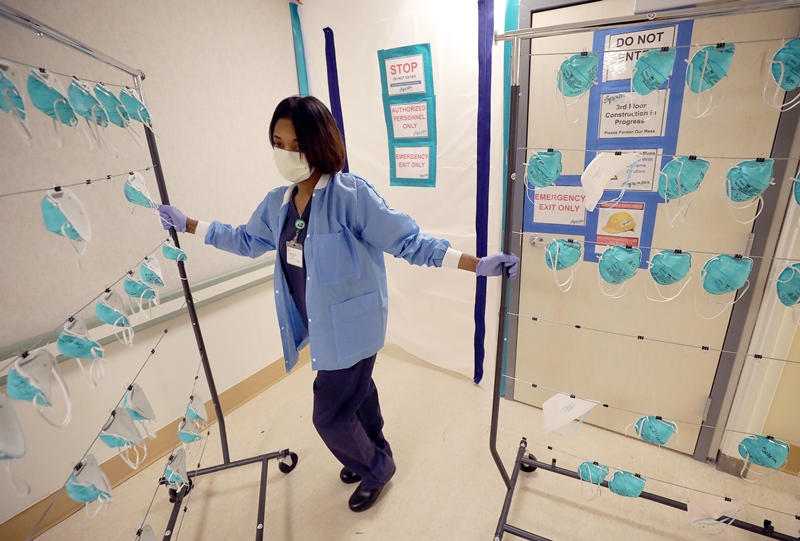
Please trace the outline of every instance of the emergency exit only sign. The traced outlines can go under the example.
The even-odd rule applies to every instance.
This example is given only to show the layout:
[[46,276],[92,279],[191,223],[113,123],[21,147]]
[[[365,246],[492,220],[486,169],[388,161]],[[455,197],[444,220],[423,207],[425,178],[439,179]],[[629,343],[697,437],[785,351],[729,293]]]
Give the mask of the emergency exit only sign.
[[649,50],[675,46],[677,26],[669,26],[649,30],[607,35],[606,40],[603,67],[603,81],[612,81],[630,79],[632,75],[632,70],[640,55]]

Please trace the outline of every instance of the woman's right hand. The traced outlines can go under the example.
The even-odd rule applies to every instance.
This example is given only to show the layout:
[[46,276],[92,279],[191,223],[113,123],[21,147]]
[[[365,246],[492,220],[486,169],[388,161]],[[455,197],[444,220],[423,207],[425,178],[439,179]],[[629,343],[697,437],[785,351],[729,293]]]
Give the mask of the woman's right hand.
[[172,226],[177,231],[182,233],[186,232],[187,220],[187,216],[182,213],[177,207],[169,205],[158,205],[158,211],[161,219],[162,225],[165,230],[169,230]]

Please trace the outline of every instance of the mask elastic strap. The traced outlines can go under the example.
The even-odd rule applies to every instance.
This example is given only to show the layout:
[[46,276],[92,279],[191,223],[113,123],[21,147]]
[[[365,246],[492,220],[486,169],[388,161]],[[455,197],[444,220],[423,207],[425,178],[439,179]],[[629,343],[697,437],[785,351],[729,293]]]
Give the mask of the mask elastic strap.
[[650,300],[656,302],[669,302],[677,298],[684,290],[688,285],[691,280],[691,276],[689,276],[687,280],[682,284],[678,292],[673,296],[669,297],[665,296],[657,282],[653,281],[657,292],[661,299],[654,298],[650,297],[647,288],[645,288],[646,297]]
[[[630,90],[631,98],[627,101],[632,105],[633,103],[633,93],[643,96],[634,90],[633,79],[635,75],[638,71],[638,69],[634,67],[631,72],[630,85]],[[659,88],[657,88],[652,91],[657,93],[657,102],[656,111],[661,110],[661,105],[665,98],[663,99]],[[647,117],[642,123],[646,123],[653,119],[655,115]],[[666,97],[666,92],[666,88],[664,94]],[[647,53],[644,54],[647,56]]]
[[[98,385],[96,381],[95,382],[91,375],[92,370],[87,371],[84,366],[81,359],[75,358],[79,365],[79,367],[85,379],[92,389],[96,389]],[[94,363],[94,361],[91,362]]]
[[17,496],[21,497],[25,497],[31,492],[31,488],[29,484],[12,472],[10,463],[11,459],[3,461],[5,462],[5,468],[13,489]]
[[732,517],[722,521],[714,519],[701,519],[694,522],[693,524],[696,524],[704,526],[708,526],[725,525],[720,529],[713,533],[707,533],[707,535],[713,536],[717,536],[723,533],[731,526],[742,509],[741,508],[735,512]]
[[734,300],[724,303],[715,301],[707,296],[703,290],[702,294],[707,302],[723,306],[720,312],[711,317],[707,317],[700,314],[697,302],[697,294],[698,288],[702,289],[703,278],[705,277],[702,270],[700,282],[695,289],[694,301],[695,305],[695,310],[698,316],[706,320],[712,320],[722,315],[728,307],[733,305],[741,299],[750,287],[750,281],[748,280],[743,287],[743,290],[740,295],[739,290],[734,292]]
[[[122,447],[118,448],[119,455],[126,464],[134,470],[138,469],[139,465],[143,463],[147,455],[147,448],[144,442],[141,446],[144,453],[140,456],[139,449],[140,445],[133,445],[123,448]],[[129,451],[132,450],[135,454],[135,460],[131,460],[129,456]]]
[[557,102],[564,108],[565,118],[571,124],[576,124],[580,119],[582,112],[582,107],[579,111],[577,116],[573,121],[568,114],[568,108],[581,102],[582,102],[588,93],[588,90],[584,92],[576,99],[568,103],[564,93],[565,89],[563,76],[560,70],[557,73],[557,80],[559,89],[561,90],[559,100],[558,93],[556,97]]
[[138,146],[141,146],[141,142],[140,137],[135,131],[132,126],[132,122],[130,118],[126,119],[124,114],[123,116],[123,112],[127,113],[127,111],[123,111],[124,107],[119,104],[115,105],[117,112],[122,120],[123,128],[129,133],[131,137]]
[[[12,103],[8,96],[12,91],[12,89],[8,88],[3,91],[3,97],[10,110],[10,119],[15,128],[22,138],[26,145],[30,146],[31,144],[32,135],[26,121],[22,119],[18,109]],[[22,99],[18,91],[15,91],[16,96]]]
[[43,413],[46,406],[37,406],[36,408],[42,418],[51,425],[58,428],[62,428],[67,426],[71,419],[71,415],[72,405],[70,393],[58,370],[57,370],[54,365],[51,371],[54,378],[60,387],[65,400],[67,410],[64,419],[59,424],[47,418]]
[[[731,186],[731,181],[726,177],[725,181],[726,191],[726,203],[730,213],[734,220],[743,225],[751,223],[759,217],[764,208],[763,201],[763,197],[760,195],[755,199],[741,206],[735,206],[732,201],[731,196],[732,191]],[[744,210],[749,208],[755,204],[759,205],[757,211],[754,217],[749,220],[742,221],[737,218],[733,211],[736,210]]]
[[[698,92],[695,101],[697,116],[691,115],[694,118],[704,118],[713,114],[722,103],[727,92],[727,86],[729,83],[727,75],[722,77],[726,80],[726,87],[717,105],[711,108],[714,101],[714,87],[715,85],[708,89],[710,98],[706,107],[702,113],[700,111],[700,95],[704,92]],[[700,50],[706,58],[703,64],[703,68],[701,72],[700,84],[699,89],[701,89],[708,63],[708,52],[704,50]],[[689,85],[691,89],[692,77],[693,70],[689,69]]]
[[156,431],[152,427],[152,421],[148,420],[138,421],[139,425],[140,425],[148,438],[155,439],[157,436]]
[[679,170],[676,181],[676,186],[678,193],[678,211],[673,215],[669,212],[668,207],[670,201],[667,197],[667,190],[669,186],[669,180],[667,175],[662,172],[658,173],[666,177],[665,186],[664,203],[665,201],[665,209],[669,227],[674,227],[675,221],[680,217],[681,223],[685,222],[689,208],[694,200],[694,196],[685,206],[681,205],[683,196],[682,191],[682,171],[686,162],[681,161]]
[[[580,469],[580,467],[578,471],[581,484],[581,497],[586,501],[591,501],[600,496],[601,494],[601,487],[599,483],[597,484],[591,482],[591,478],[588,480],[584,479]],[[591,497],[587,499],[584,495],[584,486],[587,482],[591,487]]]
[[767,69],[767,75],[762,93],[762,98],[765,103],[781,112],[785,112],[792,109],[800,104],[800,94],[787,103],[779,104],[778,101],[778,95],[782,89],[781,85],[785,77],[785,66],[784,62],[772,60],[771,64],[776,64],[780,65],[781,73],[779,80],[776,83],[776,87],[771,102],[767,100],[766,93],[770,80],[772,77],[771,69]]
[[[747,458],[740,473],[740,477],[745,481],[754,484],[759,483],[772,476],[778,473],[783,472],[788,465],[788,460],[784,462],[781,468],[775,470],[769,473],[761,473],[756,471],[749,467],[750,461],[749,459],[750,455],[748,450],[747,453]],[[758,477],[754,480],[747,479],[745,476],[745,472],[748,472]]]
[[571,426],[567,429],[562,431],[551,431],[555,434],[566,437],[570,435],[580,428],[580,427],[584,422],[591,410],[590,410],[581,417],[576,424]]
[[559,289],[563,292],[568,292],[571,288],[574,282],[574,276],[583,259],[581,257],[578,261],[574,268],[570,269],[571,271],[570,275],[563,283],[558,280],[557,270],[558,258],[560,250],[560,244],[556,241],[556,250],[555,261],[551,261],[554,281]]
[[605,282],[600,274],[598,269],[598,283],[601,293],[606,297],[615,299],[623,297],[627,293],[628,279],[620,285],[616,292],[610,294],[606,292],[604,284]]
[[129,347],[133,347],[133,343],[134,331],[131,325],[125,326],[116,324],[120,321],[126,317],[123,315],[115,321],[114,327],[115,329],[115,335],[119,341]]
[[86,514],[89,519],[95,518],[102,509],[109,506],[112,498],[104,494],[100,494],[96,500],[99,504],[93,512],[90,510],[91,502],[87,502],[85,505],[85,510]]

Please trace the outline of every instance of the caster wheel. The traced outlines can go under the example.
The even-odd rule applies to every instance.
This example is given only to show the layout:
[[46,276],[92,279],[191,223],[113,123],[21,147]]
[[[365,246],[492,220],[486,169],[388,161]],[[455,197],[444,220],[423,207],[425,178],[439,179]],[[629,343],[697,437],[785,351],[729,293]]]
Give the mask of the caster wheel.
[[298,456],[295,452],[290,452],[288,456],[281,461],[278,462],[278,468],[282,473],[287,474],[294,470],[298,462]]
[[[529,473],[534,471],[538,468],[536,466],[532,466],[522,463],[520,465],[520,469],[521,471]],[[529,454],[527,458],[529,458],[533,460],[537,460],[535,456],[531,454]]]
[[174,489],[170,488],[169,491],[169,502],[174,504],[177,498],[177,493]]

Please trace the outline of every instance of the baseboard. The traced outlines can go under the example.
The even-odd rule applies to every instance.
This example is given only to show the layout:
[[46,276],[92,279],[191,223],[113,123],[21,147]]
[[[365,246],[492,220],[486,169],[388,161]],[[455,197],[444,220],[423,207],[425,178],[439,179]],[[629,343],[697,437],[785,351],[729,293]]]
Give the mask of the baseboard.
[[[142,469],[162,459],[172,451],[176,436],[180,419],[177,419],[158,430],[156,439],[148,440],[147,457],[138,470],[134,471],[117,455],[102,464],[102,468],[108,477],[113,488],[132,477]],[[228,414],[287,376],[284,359],[281,358],[220,394],[220,404],[224,412]],[[53,494],[18,514],[0,525],[0,541],[24,541],[51,502]],[[36,531],[35,538],[83,508],[83,504],[72,501],[63,490]],[[293,372],[311,360],[307,348],[301,352],[299,361]],[[206,404],[210,423],[215,423],[217,419],[210,399]]]

